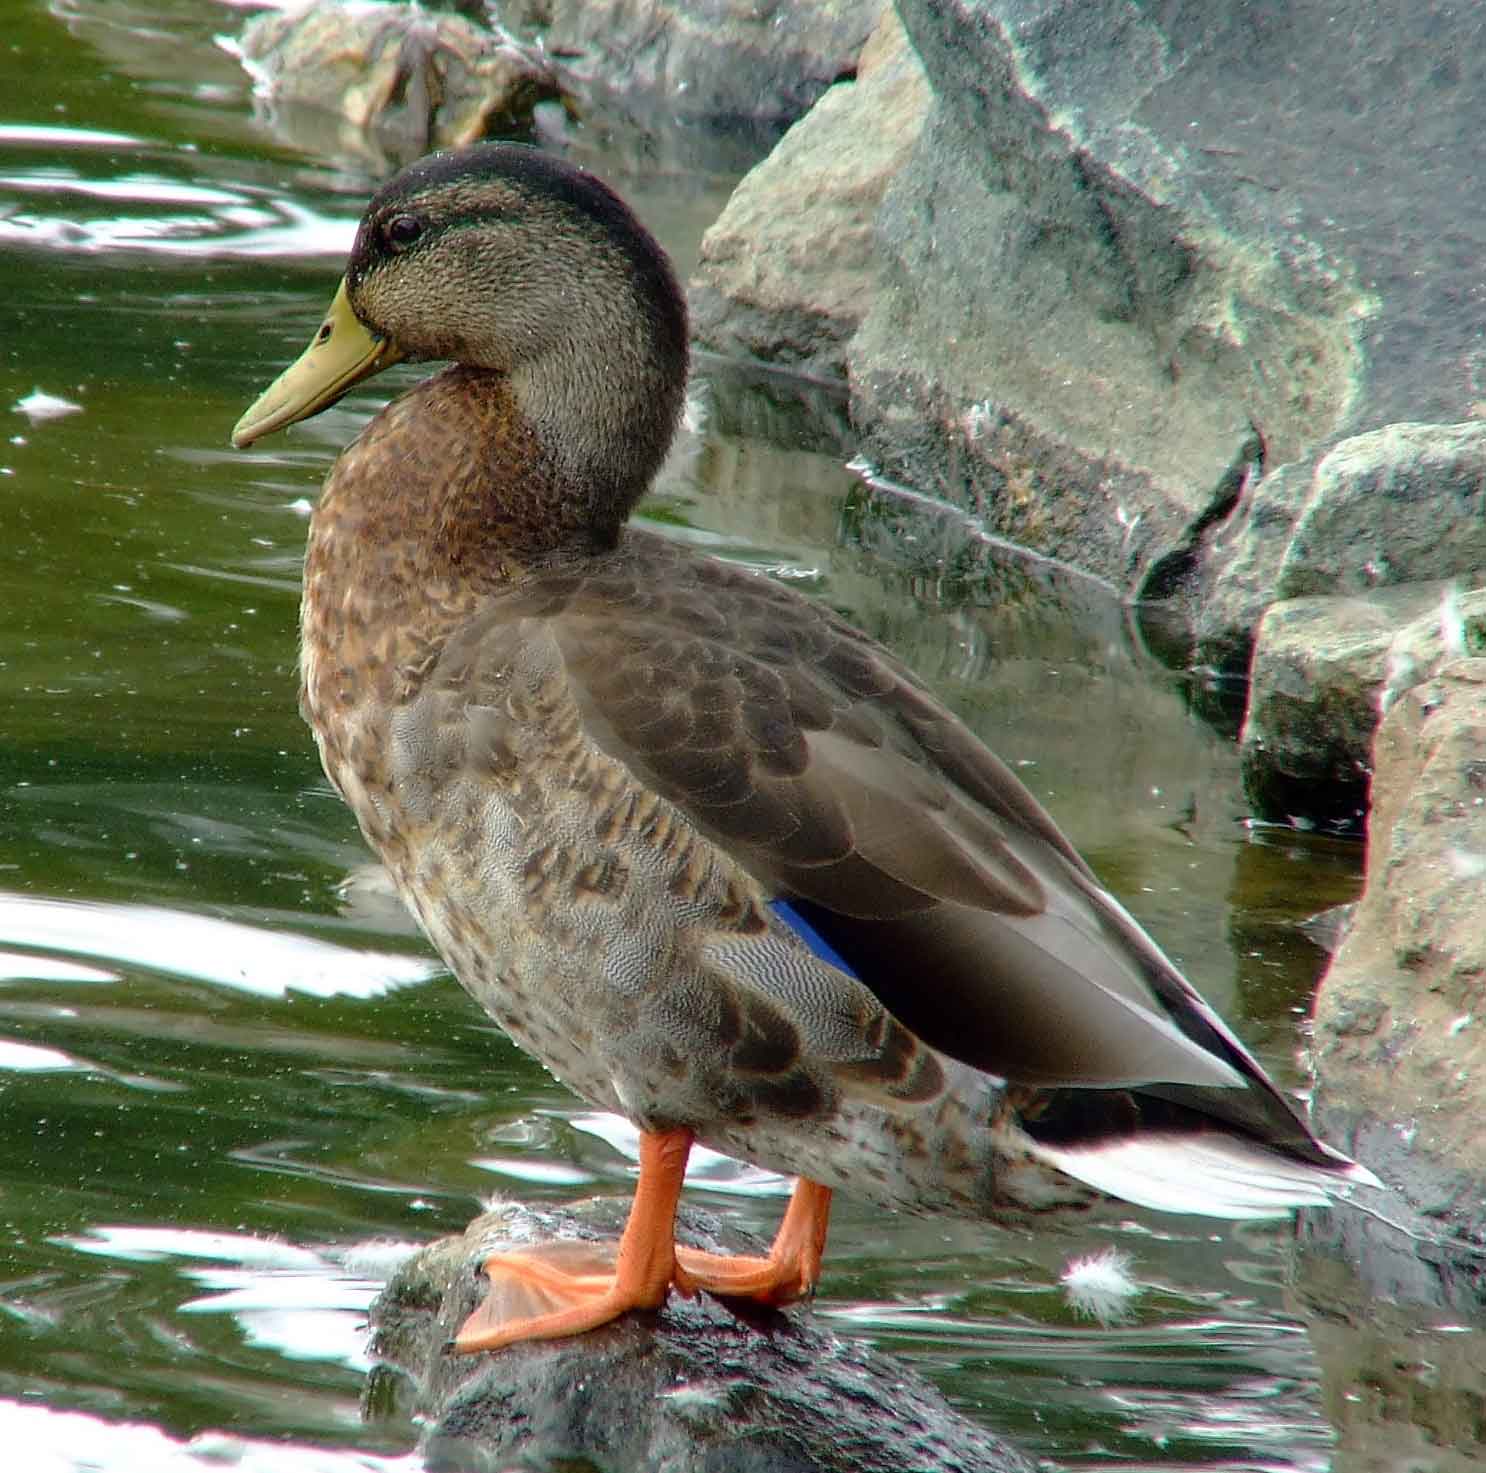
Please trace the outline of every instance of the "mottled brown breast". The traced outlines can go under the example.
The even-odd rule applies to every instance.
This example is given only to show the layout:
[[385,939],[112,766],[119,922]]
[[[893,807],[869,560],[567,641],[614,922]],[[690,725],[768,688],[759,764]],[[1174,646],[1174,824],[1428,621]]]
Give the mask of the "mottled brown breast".
[[385,408],[335,462],[313,517],[305,566],[302,612],[302,712],[314,731],[328,772],[376,841],[389,840],[369,799],[387,787],[385,719],[419,690],[450,630],[465,622],[482,597],[506,585],[576,531],[551,515],[553,470],[501,378],[456,366],[418,385]]

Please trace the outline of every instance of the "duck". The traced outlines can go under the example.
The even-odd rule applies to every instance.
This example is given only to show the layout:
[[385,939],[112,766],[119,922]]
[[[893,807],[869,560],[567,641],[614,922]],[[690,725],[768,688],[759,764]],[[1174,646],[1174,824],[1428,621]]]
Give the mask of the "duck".
[[[672,446],[688,388],[686,300],[665,252],[619,195],[592,173],[527,145],[483,143],[430,154],[393,176],[368,202],[332,305],[303,354],[245,411],[231,438],[239,449],[327,408],[355,385],[401,360],[447,364],[388,403],[338,456],[309,525],[301,615],[301,704],[326,772],[444,963],[509,1036],[590,1105],[626,1117],[640,1132],[635,1197],[610,1261],[575,1271],[553,1244],[490,1255],[491,1282],[531,1291],[531,1312],[474,1311],[453,1346],[471,1352],[586,1333],[680,1292],[784,1305],[813,1293],[820,1279],[833,1193],[846,1192],[893,1210],[1013,1225],[1057,1220],[1111,1198],[1161,1210],[1240,1219],[1323,1205],[1376,1177],[1319,1138],[1236,1036],[1093,872],[1026,786],[892,653],[820,602],[758,572],[707,556],[629,521]],[[696,1143],[796,1179],[769,1252],[730,1256],[677,1245],[675,1222],[688,1155]]]

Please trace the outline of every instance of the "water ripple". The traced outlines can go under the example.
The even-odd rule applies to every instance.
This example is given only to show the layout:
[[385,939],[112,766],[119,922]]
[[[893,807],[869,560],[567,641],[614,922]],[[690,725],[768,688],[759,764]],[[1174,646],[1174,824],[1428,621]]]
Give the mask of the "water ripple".
[[[121,202],[141,206],[160,206],[163,212],[75,217],[13,205],[0,211],[0,245],[86,255],[101,252],[148,252],[182,258],[344,258],[354,237],[355,220],[348,216],[332,216],[291,200],[233,192],[221,187],[176,182],[154,175],[134,175],[99,181],[47,169],[0,176],[0,187],[22,198]],[[200,213],[181,213],[181,206],[200,206]]]

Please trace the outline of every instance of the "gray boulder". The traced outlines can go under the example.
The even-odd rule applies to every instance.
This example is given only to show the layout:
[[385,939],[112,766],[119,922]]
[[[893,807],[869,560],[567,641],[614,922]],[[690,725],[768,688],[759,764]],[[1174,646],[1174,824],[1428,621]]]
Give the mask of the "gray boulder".
[[[900,10],[935,94],[915,155],[888,190],[879,222],[881,289],[847,357],[856,411],[871,453],[888,472],[977,507],[995,531],[1086,565],[1125,589],[1140,590],[1231,504],[1241,475],[1258,458],[1277,463],[1302,456],[1344,424],[1360,368],[1356,318],[1365,296],[1350,265],[1293,228],[1281,192],[1249,181],[1214,113],[1207,80],[1229,57],[1195,13],[1165,12],[1164,22],[1127,4],[901,3]],[[1213,130],[1195,137],[1187,124],[1197,116]]]
[[855,78],[831,87],[803,121],[785,135],[773,152],[745,177],[703,239],[698,268],[689,286],[693,328],[700,341],[729,356],[757,358],[817,376],[842,376],[845,348],[872,304],[878,273],[875,222],[885,189],[912,151],[928,100],[928,83],[894,11],[888,9],[862,52]]
[[1469,650],[1486,647],[1486,592],[1459,593],[1455,582],[1410,582],[1361,594],[1319,595],[1281,600],[1266,611],[1259,625],[1240,749],[1245,789],[1254,810],[1267,817],[1325,824],[1344,830],[1359,830],[1367,808],[1374,736],[1381,716],[1399,696]]

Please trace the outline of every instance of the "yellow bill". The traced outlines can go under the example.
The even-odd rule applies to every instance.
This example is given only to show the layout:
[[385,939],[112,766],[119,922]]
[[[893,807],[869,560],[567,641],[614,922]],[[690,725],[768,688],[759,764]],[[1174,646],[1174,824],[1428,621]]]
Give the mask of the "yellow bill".
[[317,413],[334,403],[356,384],[401,360],[405,354],[387,338],[376,336],[361,323],[351,308],[343,279],[322,324],[307,348],[246,411],[232,431],[232,445],[242,449],[264,436]]

